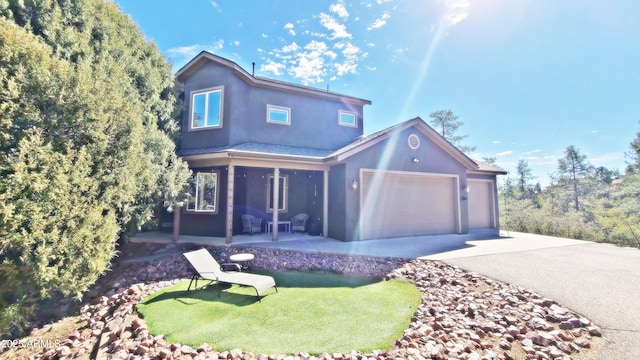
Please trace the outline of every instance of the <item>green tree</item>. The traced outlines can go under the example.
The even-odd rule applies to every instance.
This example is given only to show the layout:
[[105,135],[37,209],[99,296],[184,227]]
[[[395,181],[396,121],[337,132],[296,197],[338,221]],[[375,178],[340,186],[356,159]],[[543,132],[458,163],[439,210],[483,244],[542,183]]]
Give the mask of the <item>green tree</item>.
[[588,176],[593,167],[588,162],[586,159],[586,155],[581,154],[578,149],[571,145],[565,149],[565,157],[558,160],[558,167],[554,179],[559,186],[565,189],[570,189],[572,196],[575,210],[579,212],[580,208],[579,197],[586,191],[581,186],[581,181]]
[[630,163],[628,163],[627,172],[640,172],[640,132],[638,132],[635,139],[630,143],[630,151],[626,154],[630,161]]
[[520,195],[522,199],[526,198],[530,196],[532,192],[530,187],[529,182],[535,178],[532,174],[532,171],[529,166],[527,160],[519,160],[517,166],[516,170],[517,174],[517,181],[519,190],[521,195]]
[[495,157],[482,157],[482,160],[486,163],[492,165],[496,165],[497,158]]
[[431,126],[443,136],[447,140],[462,151],[466,153],[474,151],[477,147],[462,145],[462,141],[469,136],[467,135],[458,135],[456,134],[458,130],[464,123],[458,120],[458,116],[454,114],[451,110],[439,110],[431,113],[429,122]]
[[181,90],[175,84],[168,64],[151,43],[146,42],[135,25],[111,3],[103,0],[69,1],[0,1],[0,168],[0,294],[0,329],[17,334],[25,328],[37,302],[57,293],[80,298],[83,291],[107,270],[115,252],[117,239],[131,218],[146,219],[160,198],[175,197],[183,190],[189,176],[186,164],[176,157],[174,150],[178,127],[174,119],[176,98]]

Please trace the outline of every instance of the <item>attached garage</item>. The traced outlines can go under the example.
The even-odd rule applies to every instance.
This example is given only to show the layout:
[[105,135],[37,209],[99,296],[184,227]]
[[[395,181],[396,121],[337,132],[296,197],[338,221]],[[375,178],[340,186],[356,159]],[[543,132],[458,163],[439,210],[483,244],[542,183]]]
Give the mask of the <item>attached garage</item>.
[[493,182],[489,180],[476,180],[468,179],[467,184],[469,189],[468,198],[469,224],[469,229],[486,228],[494,228],[493,219],[492,215],[495,211],[494,205]]
[[360,239],[367,239],[434,234],[454,233],[459,232],[459,210],[458,177],[454,175],[393,171],[371,170],[361,169],[360,222]]

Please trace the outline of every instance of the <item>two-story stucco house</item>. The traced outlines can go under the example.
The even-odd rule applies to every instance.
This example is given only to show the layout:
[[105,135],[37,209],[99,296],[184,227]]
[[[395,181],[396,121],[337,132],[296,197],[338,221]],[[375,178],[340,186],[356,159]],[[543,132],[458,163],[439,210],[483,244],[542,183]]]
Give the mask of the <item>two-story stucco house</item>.
[[[501,169],[476,163],[452,145],[419,118],[409,120],[368,136],[363,136],[363,107],[372,101],[323,90],[254,76],[233,62],[203,51],[176,73],[177,79],[184,84],[185,107],[178,153],[189,165],[195,175],[188,204],[180,210],[175,224],[180,234],[226,237],[228,243],[242,231],[241,215],[248,214],[264,219],[261,231],[266,231],[268,222],[274,224],[300,213],[310,214],[308,228],[316,227],[323,236],[345,241],[430,234],[465,233],[474,228],[498,229],[496,175],[506,173]],[[272,240],[278,240],[278,226],[272,226]]]

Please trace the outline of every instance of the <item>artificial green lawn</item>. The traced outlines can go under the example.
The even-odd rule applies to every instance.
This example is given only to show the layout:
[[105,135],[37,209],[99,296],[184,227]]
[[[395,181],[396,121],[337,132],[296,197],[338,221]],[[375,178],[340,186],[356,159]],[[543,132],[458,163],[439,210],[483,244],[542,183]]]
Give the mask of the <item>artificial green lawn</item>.
[[313,354],[359,351],[366,352],[376,349],[389,349],[408,326],[421,300],[420,291],[410,283],[397,280],[385,281],[375,281],[345,277],[334,273],[319,271],[287,271],[271,274],[277,280],[278,292],[271,288],[265,292],[262,302],[258,302],[253,288],[234,285],[223,287],[222,297],[218,298],[215,284],[201,290],[185,293],[189,281],[183,282],[158,292],[138,304],[138,309],[145,319],[152,334],[164,334],[167,341],[198,346],[204,343],[211,345],[216,352],[238,348],[255,353],[276,354],[292,354],[302,352]]

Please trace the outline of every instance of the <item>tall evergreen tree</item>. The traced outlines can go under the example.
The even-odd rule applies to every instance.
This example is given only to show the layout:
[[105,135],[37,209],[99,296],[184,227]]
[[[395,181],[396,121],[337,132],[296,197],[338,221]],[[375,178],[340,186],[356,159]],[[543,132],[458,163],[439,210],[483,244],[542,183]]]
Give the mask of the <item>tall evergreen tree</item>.
[[0,329],[17,333],[24,328],[37,301],[56,293],[77,297],[107,269],[115,252],[117,238],[130,218],[147,218],[160,197],[178,196],[190,175],[186,166],[174,153],[177,126],[174,119],[174,105],[179,88],[175,86],[169,65],[151,43],[146,42],[137,27],[111,3],[104,0],[66,1],[49,0],[35,1],[8,0],[0,3],[0,145],[0,284]]
[[558,166],[555,179],[560,187],[571,188],[574,206],[574,210],[579,211],[580,207],[579,201],[581,188],[581,180],[588,176],[590,171],[592,170],[592,166],[588,162],[585,155],[581,154],[578,149],[571,145],[565,149],[565,157],[558,160]]
[[530,189],[529,182],[535,178],[532,174],[532,170],[530,169],[527,160],[519,160],[516,170],[518,178],[517,179],[518,186],[520,193],[521,199],[527,198],[530,194]]
[[458,120],[458,116],[454,114],[451,110],[439,110],[431,113],[429,122],[431,126],[443,136],[447,140],[462,151],[466,153],[474,151],[476,147],[467,146],[462,144],[462,140],[468,137],[468,135],[456,135],[457,131],[464,123]]

